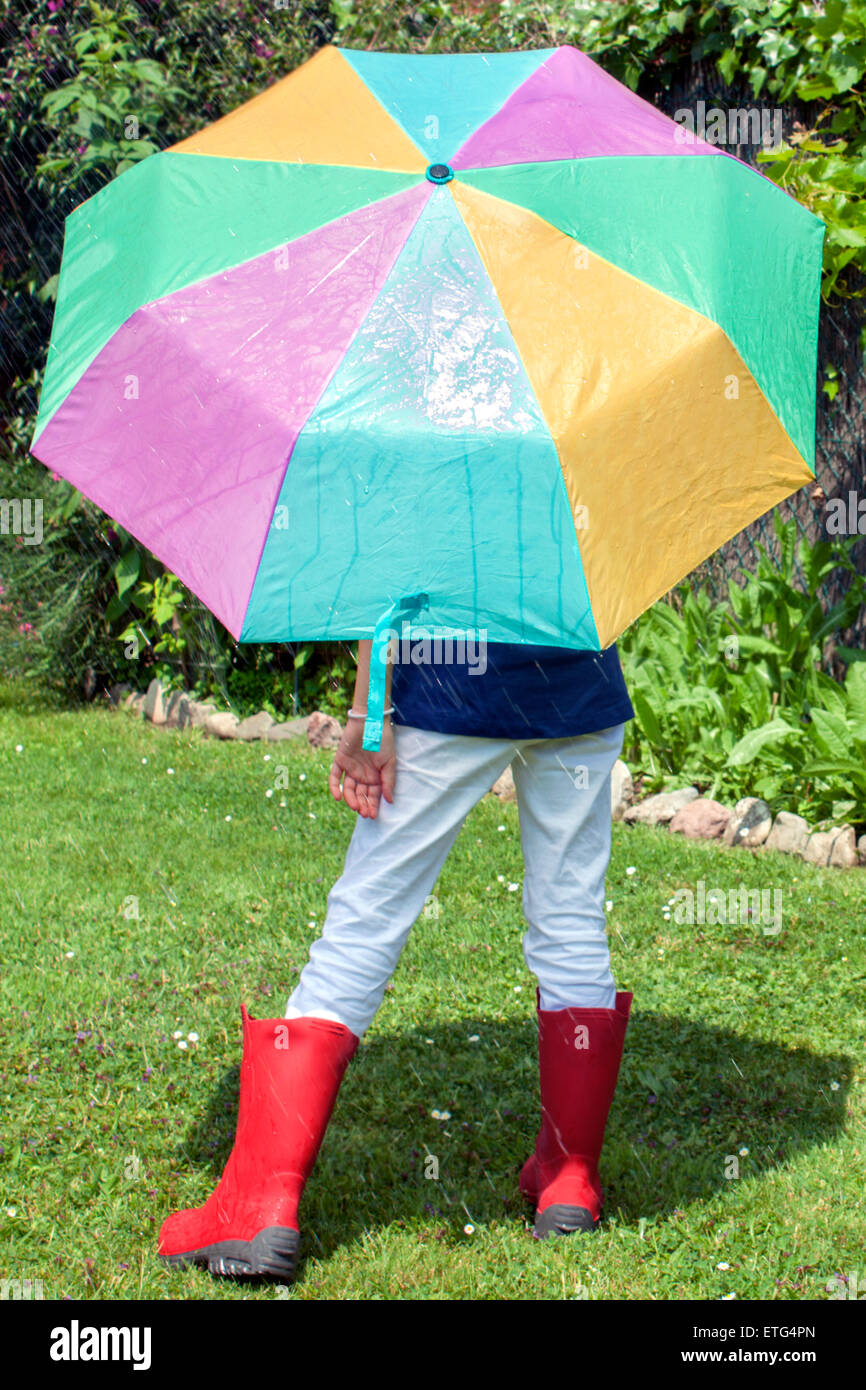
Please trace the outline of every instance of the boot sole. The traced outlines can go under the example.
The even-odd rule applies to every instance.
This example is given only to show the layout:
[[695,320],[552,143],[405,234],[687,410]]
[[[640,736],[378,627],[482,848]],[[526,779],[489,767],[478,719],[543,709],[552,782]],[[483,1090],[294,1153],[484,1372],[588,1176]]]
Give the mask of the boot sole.
[[212,1275],[235,1277],[270,1277],[291,1281],[294,1277],[299,1252],[300,1236],[298,1231],[284,1227],[269,1227],[259,1231],[251,1241],[227,1240],[169,1256],[160,1255],[161,1262],[172,1268],[184,1268],[194,1265],[205,1266]]
[[540,1213],[536,1213],[533,1233],[537,1239],[565,1236],[580,1232],[591,1232],[596,1230],[598,1223],[587,1208],[562,1204],[553,1204]]

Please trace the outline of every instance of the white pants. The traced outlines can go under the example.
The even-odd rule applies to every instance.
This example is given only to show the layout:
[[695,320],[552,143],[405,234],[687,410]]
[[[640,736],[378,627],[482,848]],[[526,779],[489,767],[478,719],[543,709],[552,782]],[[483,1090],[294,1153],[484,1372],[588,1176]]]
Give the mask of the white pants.
[[621,724],[599,732],[569,738],[512,740],[447,734],[398,725],[394,727],[397,767],[393,804],[381,798],[376,819],[357,818],[342,874],[329,892],[326,922],[287,1006],[286,1016],[314,1015],[338,1020],[360,1037],[373,1019],[413,924],[421,912],[467,814],[510,763],[517,793],[524,872],[522,908],[529,927],[523,938],[524,960],[537,978],[544,1010],[577,1006],[614,1007],[615,991],[605,930],[604,896],[611,837],[610,772],[622,748],[625,725]]

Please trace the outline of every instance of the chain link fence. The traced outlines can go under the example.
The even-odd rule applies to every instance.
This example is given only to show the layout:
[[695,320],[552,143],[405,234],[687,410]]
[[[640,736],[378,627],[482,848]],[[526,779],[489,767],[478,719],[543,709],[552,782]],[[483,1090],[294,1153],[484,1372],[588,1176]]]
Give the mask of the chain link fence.
[[[815,482],[799,490],[776,508],[783,520],[794,519],[799,533],[811,542],[827,538],[825,502],[828,498],[844,497],[852,490],[866,500],[866,370],[864,364],[866,321],[866,285],[851,278],[856,295],[820,305],[818,349]],[[778,563],[779,549],[771,510],[735,536],[689,577],[694,587],[704,584],[718,601],[726,597],[729,580],[755,570],[761,547]],[[724,111],[766,107],[746,88],[723,84],[711,66],[697,63],[681,74],[680,80],[662,91],[640,90],[640,94],[671,116],[679,109],[697,110],[697,103],[704,100],[706,113],[714,106]],[[819,105],[788,103],[782,110],[782,138],[788,138],[796,128],[810,129],[820,112]],[[838,571],[827,578],[820,596],[828,608],[839,601],[851,577]],[[863,646],[866,635],[866,614],[861,613],[856,626],[839,636],[846,646]],[[758,144],[727,145],[731,152],[760,170]],[[859,572],[866,573],[866,534],[853,547],[852,558]],[[832,398],[823,385],[829,379],[838,387]],[[804,588],[805,578],[798,561],[794,567]]]

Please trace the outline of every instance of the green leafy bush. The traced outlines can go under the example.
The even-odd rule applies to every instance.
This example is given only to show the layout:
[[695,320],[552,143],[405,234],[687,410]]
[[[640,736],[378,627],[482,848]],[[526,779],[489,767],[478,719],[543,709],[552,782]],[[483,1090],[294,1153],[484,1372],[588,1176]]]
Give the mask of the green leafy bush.
[[[626,758],[642,775],[645,789],[653,790],[691,780],[710,796],[733,799],[748,793],[764,796],[774,809],[796,809],[814,817],[866,819],[866,763],[859,741],[866,730],[861,717],[866,667],[859,659],[864,653],[834,648],[834,635],[852,625],[866,599],[866,580],[853,565],[849,555],[856,538],[810,543],[803,537],[797,544],[795,521],[784,523],[773,515],[782,558],[777,565],[763,547],[755,573],[743,572],[744,584],[730,580],[727,604],[714,604],[707,593],[684,582],[669,602],[659,601],[621,637],[619,647],[636,717],[628,727]],[[850,587],[838,603],[826,609],[817,594],[828,575],[841,569],[850,574]],[[827,668],[841,659],[849,663],[844,684],[834,679]],[[795,559],[807,577],[805,591],[795,579]]]

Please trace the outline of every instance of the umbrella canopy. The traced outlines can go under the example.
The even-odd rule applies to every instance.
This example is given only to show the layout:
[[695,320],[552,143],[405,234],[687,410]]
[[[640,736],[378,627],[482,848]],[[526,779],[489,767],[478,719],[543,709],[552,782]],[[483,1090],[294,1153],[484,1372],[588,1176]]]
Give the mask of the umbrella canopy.
[[402,629],[602,651],[645,609],[734,534],[814,476],[817,327],[824,224],[761,174],[658,112],[573,47],[500,53],[407,55],[324,47],[297,70],[200,132],[132,167],[68,216],[53,331],[31,450],[156,553],[241,642],[375,638],[365,747],[379,747],[387,637]]

